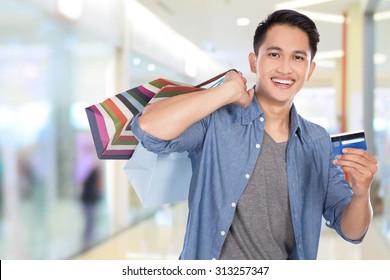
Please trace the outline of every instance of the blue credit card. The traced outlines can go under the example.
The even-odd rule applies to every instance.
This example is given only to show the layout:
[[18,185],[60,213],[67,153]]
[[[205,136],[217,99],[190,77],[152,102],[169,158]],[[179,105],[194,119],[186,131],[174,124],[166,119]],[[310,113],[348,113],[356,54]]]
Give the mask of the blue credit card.
[[342,149],[347,148],[355,148],[360,149],[367,150],[366,140],[365,136],[364,131],[358,131],[354,132],[350,132],[332,135],[331,136],[332,146],[333,144],[333,150],[335,155],[341,155],[342,153]]

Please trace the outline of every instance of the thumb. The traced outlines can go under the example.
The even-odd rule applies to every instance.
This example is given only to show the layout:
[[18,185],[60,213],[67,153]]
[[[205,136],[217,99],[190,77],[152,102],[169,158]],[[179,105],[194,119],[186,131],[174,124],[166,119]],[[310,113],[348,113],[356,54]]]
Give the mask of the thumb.
[[252,101],[254,97],[255,93],[255,92],[254,88],[250,88],[252,89],[247,90],[247,98],[245,98],[245,101],[243,105],[242,106],[242,107],[247,108]]
[[252,100],[255,94],[255,90],[253,87],[248,90],[247,91],[248,95],[250,98],[250,100]]

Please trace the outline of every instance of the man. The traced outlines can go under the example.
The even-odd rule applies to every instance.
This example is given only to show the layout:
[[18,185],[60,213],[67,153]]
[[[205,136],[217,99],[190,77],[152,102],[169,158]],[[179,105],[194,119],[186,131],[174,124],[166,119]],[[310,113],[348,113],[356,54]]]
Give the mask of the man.
[[[157,153],[164,153],[188,151],[193,167],[193,173],[189,194],[189,211],[187,229],[181,259],[316,259],[323,215],[328,226],[335,229],[344,239],[353,243],[361,242],[370,224],[372,213],[369,197],[370,184],[377,169],[376,160],[364,150],[346,149],[342,156],[334,160],[329,134],[321,127],[306,120],[299,116],[293,104],[294,97],[313,73],[315,66],[313,59],[316,53],[319,37],[315,24],[307,17],[292,10],[281,10],[275,12],[259,25],[254,36],[254,53],[249,54],[250,70],[257,75],[256,86],[247,90],[245,78],[239,73],[232,71],[227,74],[223,84],[215,88],[183,95],[157,102],[145,108],[141,115],[133,118],[132,131],[146,148]],[[352,189],[345,180],[343,171],[350,176]]]

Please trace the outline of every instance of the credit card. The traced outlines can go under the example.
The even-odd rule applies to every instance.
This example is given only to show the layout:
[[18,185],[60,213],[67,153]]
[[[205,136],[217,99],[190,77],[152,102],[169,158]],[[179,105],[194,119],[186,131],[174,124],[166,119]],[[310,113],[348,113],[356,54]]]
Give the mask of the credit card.
[[331,139],[333,147],[334,154],[337,156],[342,154],[342,149],[347,148],[355,148],[360,149],[367,150],[366,140],[364,131],[362,130],[363,131],[350,132],[331,135]]

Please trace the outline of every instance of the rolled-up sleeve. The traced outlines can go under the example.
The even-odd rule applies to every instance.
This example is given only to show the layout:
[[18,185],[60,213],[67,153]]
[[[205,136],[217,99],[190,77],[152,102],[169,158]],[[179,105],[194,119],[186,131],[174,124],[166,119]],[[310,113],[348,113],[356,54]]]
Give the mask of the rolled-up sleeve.
[[194,124],[178,137],[169,141],[160,139],[151,135],[144,131],[142,129],[139,124],[139,116],[142,114],[140,113],[133,117],[131,124],[131,130],[139,142],[148,150],[155,153],[160,154],[168,154],[174,152],[182,152],[186,151],[190,152],[201,148],[206,130],[205,127],[206,120],[204,119]]
[[329,185],[324,214],[324,218],[326,219],[326,225],[331,228],[335,229],[338,234],[345,240],[352,243],[356,244],[361,243],[365,235],[361,239],[357,240],[351,240],[342,232],[341,227],[341,219],[342,213],[345,207],[350,203],[352,199],[353,193],[351,188],[344,178],[344,174],[340,168],[336,166],[331,163],[330,172],[330,176]]

